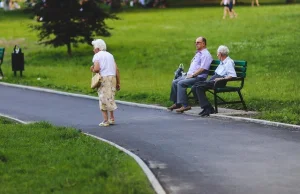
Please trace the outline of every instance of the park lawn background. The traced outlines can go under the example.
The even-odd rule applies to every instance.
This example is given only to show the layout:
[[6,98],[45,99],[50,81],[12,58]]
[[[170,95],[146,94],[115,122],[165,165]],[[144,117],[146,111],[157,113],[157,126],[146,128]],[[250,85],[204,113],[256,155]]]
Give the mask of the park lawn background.
[[[223,7],[170,8],[166,9],[148,9],[125,11],[118,14],[119,20],[107,20],[108,26],[113,28],[111,37],[105,39],[109,52],[113,53],[121,73],[121,90],[117,95],[117,99],[122,100],[167,106],[171,104],[169,100],[170,85],[175,71],[180,63],[184,63],[186,72],[195,51],[194,41],[199,36],[207,37],[208,43],[207,47],[215,59],[218,45],[227,45],[230,50],[230,57],[236,60],[244,60],[248,61],[247,77],[242,92],[249,110],[253,110],[261,112],[255,118],[300,125],[300,114],[299,75],[300,69],[299,65],[300,57],[299,52],[300,38],[300,5],[278,5],[254,7],[248,6],[234,6],[234,10],[239,14],[237,19],[222,19]],[[29,30],[28,25],[36,22],[20,12],[0,12],[0,47],[5,47],[6,51],[2,68],[6,76],[4,82],[14,83],[44,87],[66,91],[93,95],[97,93],[89,88],[91,75],[89,69],[93,54],[91,45],[81,45],[73,50],[73,57],[68,57],[66,47],[55,48],[37,44],[37,33]],[[15,44],[19,44],[25,54],[25,71],[22,78],[13,76],[11,71],[10,54]],[[225,94],[226,98],[237,99],[237,94]],[[242,105],[230,105],[234,108],[242,108]]]
[[142,170],[139,166],[130,156],[108,144],[83,134],[78,130],[72,128],[60,127],[55,127],[49,123],[43,122],[25,125],[14,123],[6,119],[0,117],[0,193],[12,194],[25,193],[70,193],[74,194],[89,193],[97,193],[114,194],[119,193],[138,194],[153,194],[155,193]]

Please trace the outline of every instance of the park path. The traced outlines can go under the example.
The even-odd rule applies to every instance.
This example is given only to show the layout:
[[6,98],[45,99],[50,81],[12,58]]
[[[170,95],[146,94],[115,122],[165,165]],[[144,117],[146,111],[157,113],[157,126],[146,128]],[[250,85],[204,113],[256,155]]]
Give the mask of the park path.
[[0,85],[0,113],[26,121],[47,121],[55,125],[68,126],[74,127],[83,131],[116,143],[137,154],[150,168],[163,186],[167,193],[178,194],[283,194],[300,194],[300,131],[284,128],[268,126],[252,123],[214,118],[204,118],[183,114],[178,114],[164,110],[145,108],[118,104],[119,108],[116,112],[116,125],[106,128],[97,127],[101,119],[98,107],[98,101],[90,99],[68,96]]

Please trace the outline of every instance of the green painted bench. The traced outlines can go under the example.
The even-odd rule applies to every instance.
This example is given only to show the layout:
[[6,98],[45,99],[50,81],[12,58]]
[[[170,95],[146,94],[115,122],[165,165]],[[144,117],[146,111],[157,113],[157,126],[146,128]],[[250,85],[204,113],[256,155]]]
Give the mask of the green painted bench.
[[0,48],[0,77],[1,77],[5,76],[3,74],[3,70],[2,72],[1,66],[3,62],[4,56],[5,48]]
[[[222,80],[216,81],[213,88],[206,91],[210,92],[214,96],[214,100],[215,112],[218,113],[218,105],[229,104],[233,104],[240,103],[242,104],[245,111],[247,111],[247,108],[245,102],[241,93],[241,91],[244,85],[244,83],[246,76],[247,65],[247,61],[239,60],[234,60],[236,73],[237,73],[237,77],[227,80]],[[240,100],[234,101],[226,101],[225,99],[221,98],[219,94],[222,93],[228,93],[231,92],[237,92]],[[209,72],[210,76],[214,75],[215,70],[220,63],[220,60],[213,60],[210,67]],[[190,87],[191,89],[188,94],[189,98],[195,98],[196,97],[192,97],[192,94],[195,94],[195,87],[191,86]],[[233,84],[230,83],[232,82]]]

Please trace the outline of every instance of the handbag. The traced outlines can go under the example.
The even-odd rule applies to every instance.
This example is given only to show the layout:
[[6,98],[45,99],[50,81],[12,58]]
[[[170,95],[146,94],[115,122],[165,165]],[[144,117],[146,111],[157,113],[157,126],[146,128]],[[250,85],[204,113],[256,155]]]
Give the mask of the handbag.
[[99,88],[101,84],[102,78],[100,74],[101,73],[96,73],[94,76],[92,72],[91,87],[92,89]]

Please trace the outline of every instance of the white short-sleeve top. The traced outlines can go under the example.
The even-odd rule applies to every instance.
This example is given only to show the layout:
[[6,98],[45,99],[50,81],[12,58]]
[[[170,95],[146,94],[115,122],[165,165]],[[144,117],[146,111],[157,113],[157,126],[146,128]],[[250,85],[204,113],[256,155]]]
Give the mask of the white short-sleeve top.
[[97,61],[100,65],[100,75],[103,76],[108,76],[112,75],[115,76],[116,74],[116,67],[114,58],[112,54],[106,51],[100,51],[94,55],[92,62],[95,63]]
[[215,73],[216,73],[221,76],[225,77],[229,77],[229,76],[233,77],[237,77],[236,72],[234,67],[235,67],[234,61],[228,56],[227,58],[220,62],[220,63],[215,71]]

